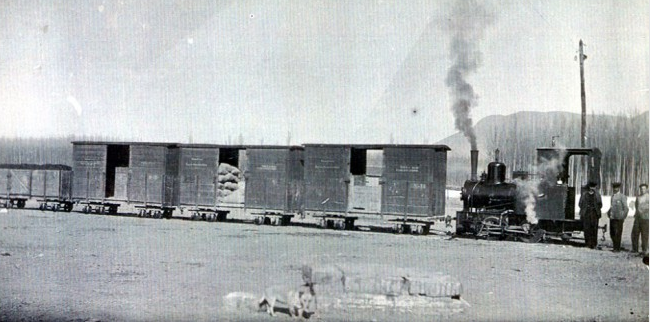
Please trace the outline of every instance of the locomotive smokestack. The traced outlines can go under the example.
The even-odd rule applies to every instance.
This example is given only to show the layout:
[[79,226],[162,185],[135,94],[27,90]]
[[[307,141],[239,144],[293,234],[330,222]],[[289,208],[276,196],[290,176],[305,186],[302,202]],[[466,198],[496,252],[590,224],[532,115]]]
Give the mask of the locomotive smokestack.
[[470,151],[471,155],[471,161],[470,159],[471,165],[471,178],[469,178],[473,181],[478,181],[477,175],[477,171],[478,155],[479,151],[474,149]]

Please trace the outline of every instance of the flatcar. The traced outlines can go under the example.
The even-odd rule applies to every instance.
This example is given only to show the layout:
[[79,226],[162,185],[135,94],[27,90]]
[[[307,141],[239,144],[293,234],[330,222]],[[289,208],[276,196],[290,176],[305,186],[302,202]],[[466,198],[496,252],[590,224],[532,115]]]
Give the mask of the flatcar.
[[600,167],[601,151],[596,148],[537,148],[536,174],[519,171],[513,172],[513,180],[506,181],[506,166],[498,160],[498,150],[495,154],[497,159],[487,165],[487,173],[477,178],[478,150],[471,151],[471,178],[464,183],[461,193],[464,208],[456,214],[456,231],[457,235],[470,234],[477,236],[504,238],[512,237],[529,241],[538,241],[547,237],[559,237],[565,240],[571,239],[574,234],[582,230],[582,221],[576,217],[575,208],[576,187],[571,185],[569,178],[571,157],[584,156],[583,162],[586,166],[586,181],[600,184]]

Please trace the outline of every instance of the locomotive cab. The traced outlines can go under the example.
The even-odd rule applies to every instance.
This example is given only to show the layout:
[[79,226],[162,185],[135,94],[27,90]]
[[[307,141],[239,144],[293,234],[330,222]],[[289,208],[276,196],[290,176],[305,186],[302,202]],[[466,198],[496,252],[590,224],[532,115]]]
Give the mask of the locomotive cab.
[[539,221],[538,226],[548,232],[561,234],[568,232],[582,230],[582,222],[576,218],[575,206],[576,202],[576,186],[584,186],[578,182],[571,184],[572,173],[574,180],[580,179],[585,182],[595,182],[600,186],[600,171],[601,151],[596,148],[537,148],[537,166],[540,178],[539,189],[540,194],[536,201],[535,209],[536,217]]

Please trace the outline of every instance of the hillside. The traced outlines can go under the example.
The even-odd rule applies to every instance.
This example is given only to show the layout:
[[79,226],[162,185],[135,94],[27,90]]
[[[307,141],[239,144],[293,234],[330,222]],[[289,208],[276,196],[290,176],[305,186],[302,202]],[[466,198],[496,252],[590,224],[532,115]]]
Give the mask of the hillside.
[[[533,171],[536,147],[551,147],[554,136],[556,146],[573,147],[580,147],[580,114],[564,112],[521,112],[504,116],[498,115],[487,117],[474,124],[480,152],[479,173],[493,158],[495,148],[501,151],[501,160],[510,169]],[[605,186],[614,181],[622,181],[628,193],[636,191],[632,188],[643,182],[647,182],[648,178],[649,114],[645,112],[634,117],[611,115],[587,115],[587,147],[598,147],[603,153],[602,167],[603,166],[602,178]],[[469,144],[461,133],[457,133],[438,142],[449,146],[453,150],[449,152],[448,185],[459,186],[469,175]]]

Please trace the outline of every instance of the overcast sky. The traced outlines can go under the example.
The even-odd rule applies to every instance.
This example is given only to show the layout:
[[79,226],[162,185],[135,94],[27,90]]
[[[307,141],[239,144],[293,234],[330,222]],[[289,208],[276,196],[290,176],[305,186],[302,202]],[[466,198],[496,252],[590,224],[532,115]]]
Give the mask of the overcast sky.
[[455,1],[411,0],[379,1],[170,1],[135,0],[113,1],[90,0],[48,1],[1,0],[0,11],[0,136],[41,137],[64,135],[107,136],[125,140],[212,143],[240,142],[247,144],[354,143],[433,143],[456,132],[452,110],[455,98],[446,80],[457,58],[453,55],[452,38],[466,35],[477,67],[465,71],[463,78],[475,91],[469,111],[474,122],[493,114],[508,114],[520,111],[567,111],[580,113],[579,39],[585,41],[585,72],[588,113],[632,114],[648,111],[650,100],[649,1],[584,0],[464,1],[460,8]]

